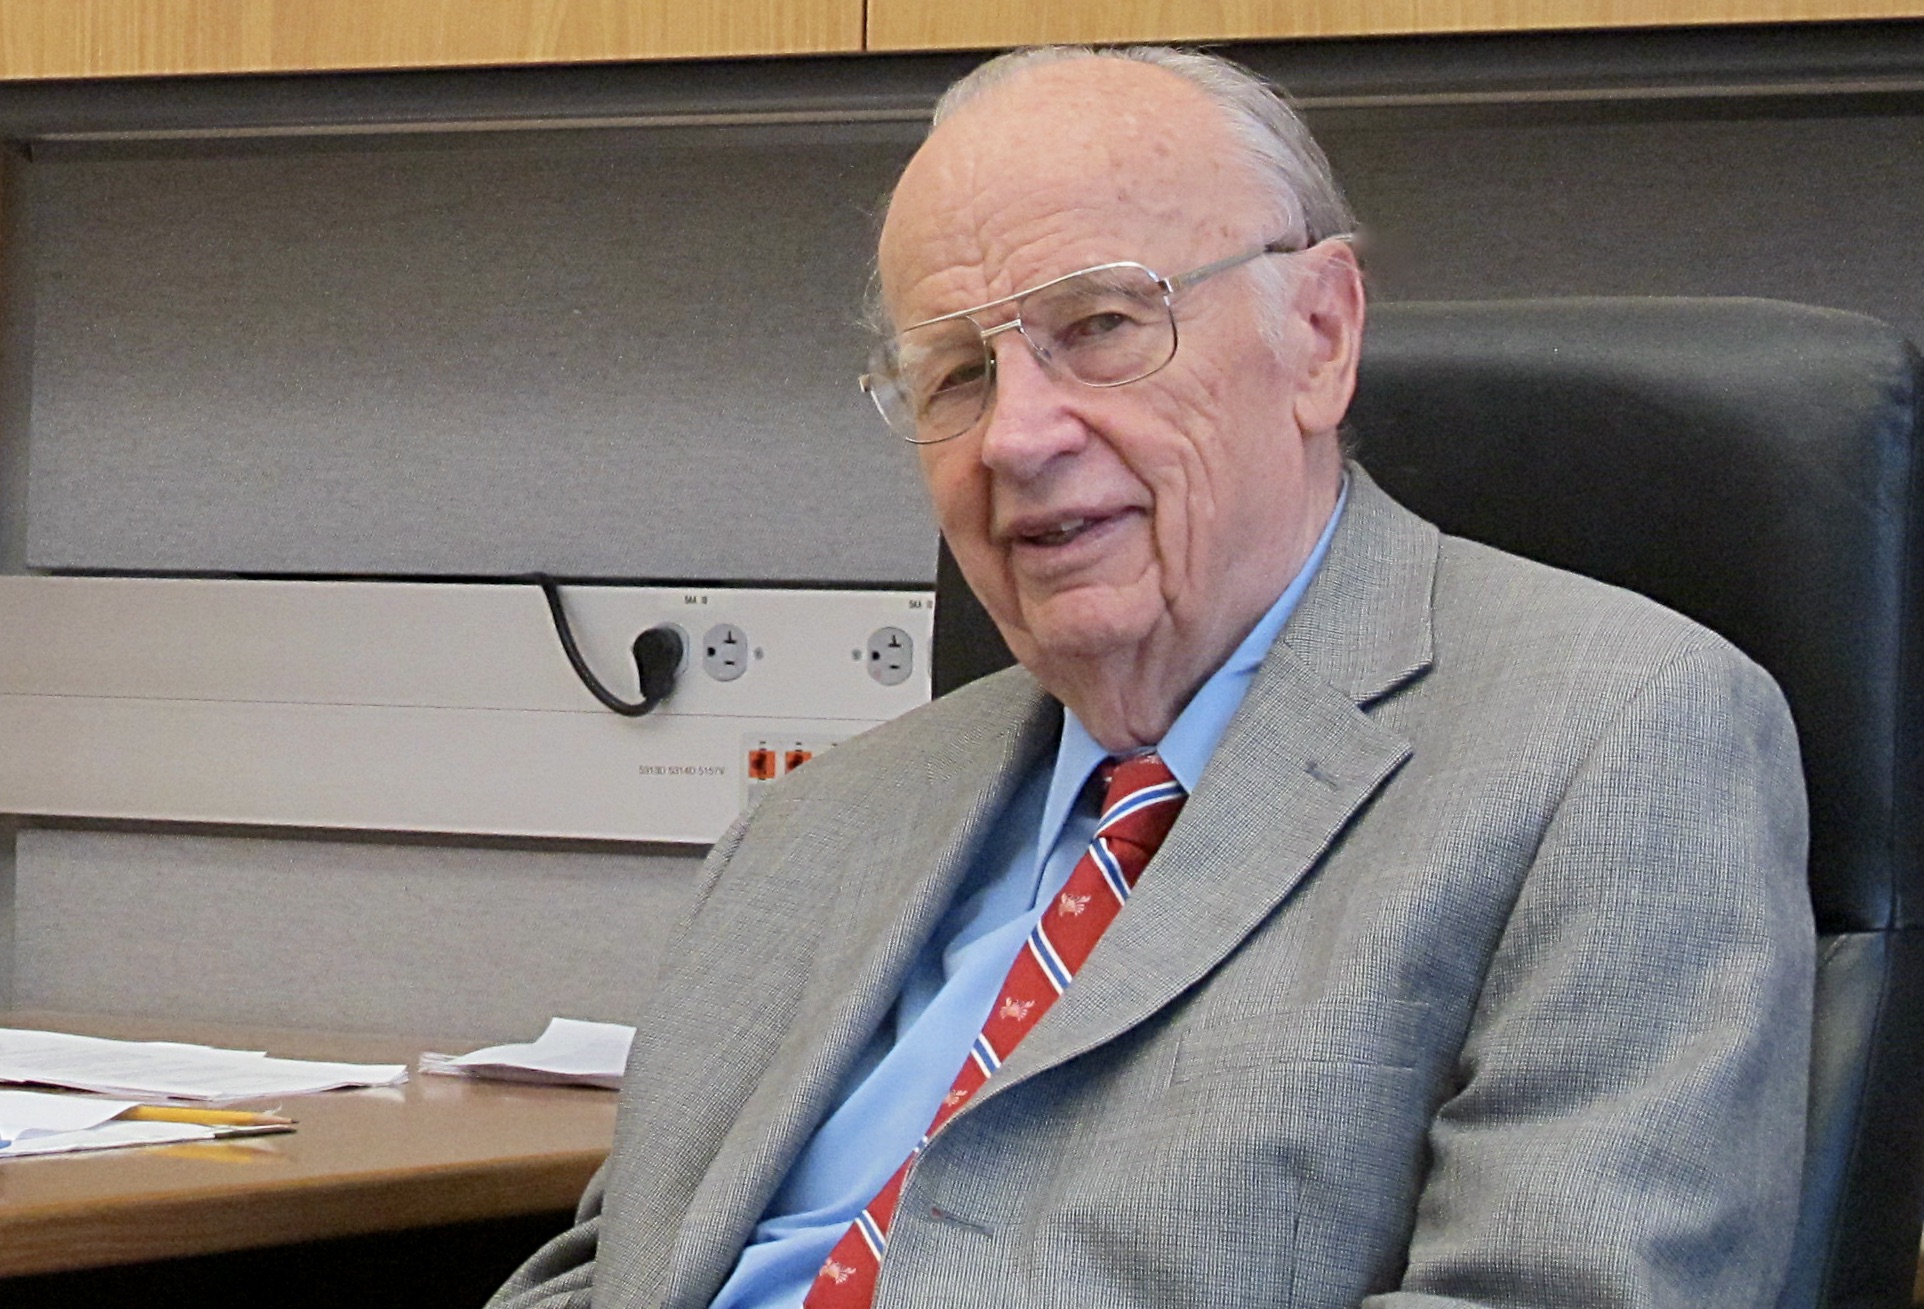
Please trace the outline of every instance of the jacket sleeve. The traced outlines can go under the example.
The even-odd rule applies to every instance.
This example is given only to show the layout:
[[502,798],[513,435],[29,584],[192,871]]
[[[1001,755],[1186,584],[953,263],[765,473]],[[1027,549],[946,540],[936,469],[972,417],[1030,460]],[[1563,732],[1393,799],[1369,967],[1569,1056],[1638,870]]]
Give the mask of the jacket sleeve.
[[1452,1084],[1428,1131],[1429,1161],[1400,1289],[1364,1300],[1367,1309],[1727,1307],[1775,1305],[1797,1220],[1808,1073],[1814,942],[1806,876],[1806,805],[1794,727],[1774,682],[1727,645],[1707,640],[1670,659],[1605,727],[1559,805],[1528,871],[1483,985]]
[[575,1225],[547,1243],[522,1265],[490,1301],[490,1309],[587,1309],[591,1303],[594,1266],[606,1169],[605,1163],[592,1178],[577,1209]]

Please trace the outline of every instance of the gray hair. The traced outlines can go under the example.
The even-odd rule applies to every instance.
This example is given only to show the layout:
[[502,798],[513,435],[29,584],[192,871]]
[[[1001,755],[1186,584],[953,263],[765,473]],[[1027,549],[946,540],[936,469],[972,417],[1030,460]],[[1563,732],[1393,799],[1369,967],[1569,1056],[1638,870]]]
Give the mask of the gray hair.
[[989,60],[952,85],[936,104],[933,123],[938,124],[985,92],[1029,70],[1048,65],[1090,59],[1120,59],[1159,67],[1188,81],[1222,111],[1258,182],[1269,190],[1278,226],[1265,237],[1286,237],[1304,246],[1353,231],[1354,217],[1321,147],[1277,88],[1240,65],[1216,55],[1161,46],[1098,48],[1083,46],[1044,46],[1017,50]]
[[[1283,238],[1301,247],[1354,231],[1355,219],[1325,154],[1278,88],[1240,65],[1216,55],[1164,46],[1096,47],[1059,45],[1024,48],[990,59],[950,86],[934,107],[935,126],[993,88],[1037,67],[1089,59],[1121,59],[1158,67],[1185,79],[1221,110],[1256,182],[1267,190],[1275,221],[1263,239]],[[1288,260],[1261,260],[1250,266],[1267,302],[1276,310],[1287,300],[1291,284]],[[881,336],[893,330],[881,301],[879,278],[872,278],[864,319]],[[1279,313],[1264,314],[1264,335],[1277,342],[1283,324]]]

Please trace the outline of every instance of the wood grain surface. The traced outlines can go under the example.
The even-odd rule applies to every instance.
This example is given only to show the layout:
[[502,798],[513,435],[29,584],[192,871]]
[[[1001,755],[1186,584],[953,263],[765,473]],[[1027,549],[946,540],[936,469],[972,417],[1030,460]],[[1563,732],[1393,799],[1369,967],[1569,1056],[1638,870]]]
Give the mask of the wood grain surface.
[[0,79],[11,79],[473,66],[856,51],[862,47],[863,0],[0,0]]
[[877,51],[986,48],[1041,43],[1231,40],[1705,25],[1747,23],[1924,17],[1920,0],[973,0],[969,3],[939,4],[924,0],[868,0],[868,50]]
[[[238,1140],[0,1161],[0,1276],[67,1270],[570,1209],[611,1145],[616,1099],[614,1092],[580,1088],[545,1088],[413,1074],[404,1086],[284,1097],[274,1102],[299,1124],[293,1133]],[[458,1052],[473,1046],[334,1034],[18,1011],[0,1013],[0,1024],[132,1039],[173,1039],[265,1050],[274,1056],[413,1064],[422,1049]],[[243,1102],[240,1107],[270,1109],[269,1102]]]

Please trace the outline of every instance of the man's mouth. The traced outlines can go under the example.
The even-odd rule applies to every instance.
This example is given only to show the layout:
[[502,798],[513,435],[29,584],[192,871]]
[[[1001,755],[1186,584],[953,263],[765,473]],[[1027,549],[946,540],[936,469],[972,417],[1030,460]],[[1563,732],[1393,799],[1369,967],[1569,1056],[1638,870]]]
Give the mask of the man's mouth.
[[1113,508],[1097,506],[1071,512],[1031,514],[1009,524],[998,536],[1028,571],[1075,570],[1092,564],[1114,548],[1125,527],[1143,512],[1127,505]]
[[1052,525],[1042,530],[1023,534],[1020,539],[1026,544],[1048,547],[1054,547],[1069,543],[1103,520],[1089,517],[1075,517]]

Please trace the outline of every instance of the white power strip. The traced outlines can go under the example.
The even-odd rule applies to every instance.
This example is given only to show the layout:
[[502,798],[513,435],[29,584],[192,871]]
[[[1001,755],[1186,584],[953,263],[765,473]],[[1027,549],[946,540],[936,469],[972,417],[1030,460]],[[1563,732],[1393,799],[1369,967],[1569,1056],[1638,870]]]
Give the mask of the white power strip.
[[540,591],[531,585],[0,577],[0,814],[709,843],[776,778],[825,748],[928,700],[931,592],[579,586],[563,594],[584,657],[615,695],[639,696],[630,644],[645,627],[672,622],[688,635],[690,650],[675,693],[648,717],[624,719],[597,705],[566,662]]

